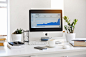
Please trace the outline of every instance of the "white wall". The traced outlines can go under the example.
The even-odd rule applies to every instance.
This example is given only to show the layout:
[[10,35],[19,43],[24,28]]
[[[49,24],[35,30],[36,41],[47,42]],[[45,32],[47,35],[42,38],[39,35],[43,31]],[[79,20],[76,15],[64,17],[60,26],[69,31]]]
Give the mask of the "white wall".
[[[12,31],[15,31],[18,27],[20,29],[21,28],[25,30],[28,30],[29,28],[29,9],[32,8],[50,8],[51,6],[51,0],[9,0],[10,6],[9,4],[10,10],[9,8],[10,12],[9,10],[10,16],[10,20],[9,18],[10,22],[10,31],[8,35],[9,37],[7,38],[10,38],[9,34],[10,35],[12,35],[10,34],[14,32]],[[9,39],[8,41],[10,41]]]
[[71,21],[76,18],[77,20],[78,18],[78,21],[75,28],[76,37],[77,37],[81,38],[79,37],[85,37],[86,39],[86,0],[64,0],[64,15],[69,17],[69,18]]
[[[0,8],[0,35],[7,35],[7,8]],[[2,26],[2,24],[3,24],[3,25]]]
[[[51,0],[51,8],[54,9],[61,9],[62,11],[62,18],[64,15],[64,0]],[[63,21],[63,32],[64,30],[64,23],[65,25],[64,20],[61,20]]]
[[63,11],[64,5],[64,0],[51,0],[51,8],[58,9],[62,9]]

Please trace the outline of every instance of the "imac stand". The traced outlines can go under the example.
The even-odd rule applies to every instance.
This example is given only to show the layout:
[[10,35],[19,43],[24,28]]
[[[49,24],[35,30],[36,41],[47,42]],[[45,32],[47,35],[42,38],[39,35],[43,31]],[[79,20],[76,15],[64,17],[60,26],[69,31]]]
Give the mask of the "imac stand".
[[44,36],[46,37],[41,37],[41,41],[48,41],[49,40],[48,33],[44,33]]

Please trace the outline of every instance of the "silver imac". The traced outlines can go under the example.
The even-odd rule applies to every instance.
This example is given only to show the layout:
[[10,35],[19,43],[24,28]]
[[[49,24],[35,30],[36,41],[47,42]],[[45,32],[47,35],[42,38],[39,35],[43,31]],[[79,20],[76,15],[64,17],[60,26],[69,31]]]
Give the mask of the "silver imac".
[[29,35],[29,39],[30,41],[35,40],[33,41],[38,40],[40,40],[42,36],[43,37],[47,37],[51,38],[62,37],[63,36],[63,32],[61,31],[63,31],[62,20],[62,10],[50,10],[52,9],[48,10],[50,9],[46,10],[47,9],[43,10],[45,9],[41,10],[38,9],[37,11],[37,9],[31,10],[33,9],[29,10],[29,28],[30,32]]

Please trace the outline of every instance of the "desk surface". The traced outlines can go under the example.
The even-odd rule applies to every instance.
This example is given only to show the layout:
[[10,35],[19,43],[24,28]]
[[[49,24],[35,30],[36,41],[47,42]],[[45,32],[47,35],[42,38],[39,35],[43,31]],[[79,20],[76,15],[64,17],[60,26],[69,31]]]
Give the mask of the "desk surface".
[[0,56],[30,56],[41,55],[54,54],[63,55],[61,54],[65,55],[69,54],[68,55],[76,54],[75,55],[81,54],[85,54],[86,52],[86,47],[74,47],[70,45],[70,48],[68,49],[62,49],[63,45],[56,45],[56,47],[54,48],[49,48],[46,50],[40,50],[34,49],[34,47],[39,46],[45,46],[43,45],[24,45],[23,48],[19,49],[10,49],[5,46],[4,48],[2,47],[0,47]]

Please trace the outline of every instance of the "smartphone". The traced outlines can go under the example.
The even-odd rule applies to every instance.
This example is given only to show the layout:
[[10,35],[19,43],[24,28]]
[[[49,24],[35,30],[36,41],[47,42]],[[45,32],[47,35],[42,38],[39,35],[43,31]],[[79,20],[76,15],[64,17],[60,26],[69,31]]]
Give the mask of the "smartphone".
[[46,50],[48,48],[44,47],[33,47],[36,49],[42,50]]

